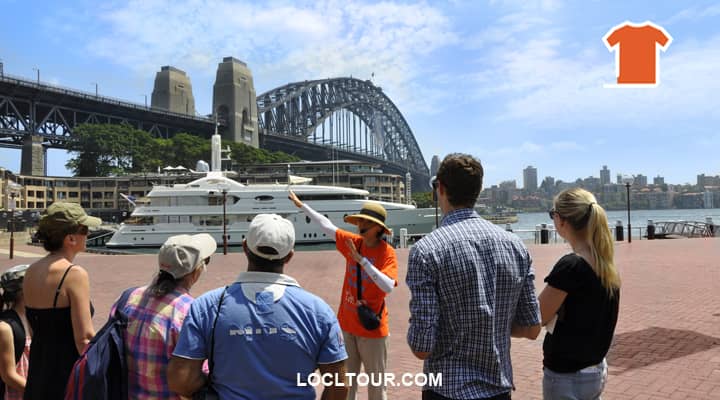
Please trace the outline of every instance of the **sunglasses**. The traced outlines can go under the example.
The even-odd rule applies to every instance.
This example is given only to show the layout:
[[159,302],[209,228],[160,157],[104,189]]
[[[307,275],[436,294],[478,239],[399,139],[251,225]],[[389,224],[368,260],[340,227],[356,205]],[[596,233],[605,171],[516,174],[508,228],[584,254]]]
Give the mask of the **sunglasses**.
[[88,235],[89,231],[89,229],[87,226],[81,225],[80,225],[78,229],[75,233],[77,234],[84,235]]
[[557,211],[553,208],[548,211],[549,218],[552,220],[554,220],[555,215],[558,215]]

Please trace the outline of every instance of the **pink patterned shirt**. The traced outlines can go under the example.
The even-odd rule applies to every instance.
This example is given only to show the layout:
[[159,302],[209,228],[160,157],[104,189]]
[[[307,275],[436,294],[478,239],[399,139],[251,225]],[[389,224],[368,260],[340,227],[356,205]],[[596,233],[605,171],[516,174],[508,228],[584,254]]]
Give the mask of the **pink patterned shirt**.
[[[194,299],[185,288],[179,287],[174,291],[161,298],[157,298],[151,295],[144,296],[147,287],[141,287],[132,292],[124,309],[128,316],[128,325],[125,337],[125,347],[128,366],[128,392],[129,398],[138,400],[149,399],[181,399],[178,395],[169,390],[167,379],[167,367],[174,348],[185,317]],[[111,316],[115,309],[115,304],[111,310]]]
[[[28,334],[26,337],[25,346],[22,354],[20,359],[16,365],[16,370],[19,375],[27,379],[28,368],[28,364],[31,342],[31,338]],[[25,391],[11,388],[6,385],[4,400],[22,400],[24,392]]]

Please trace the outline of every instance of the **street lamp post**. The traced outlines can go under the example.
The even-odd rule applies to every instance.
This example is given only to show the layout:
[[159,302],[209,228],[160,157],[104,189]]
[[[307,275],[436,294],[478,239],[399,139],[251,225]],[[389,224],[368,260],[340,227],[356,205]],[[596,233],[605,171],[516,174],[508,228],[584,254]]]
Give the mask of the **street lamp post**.
[[227,192],[227,188],[223,188],[222,190],[223,198],[223,254],[227,256],[228,248],[228,238],[227,234],[226,213]]
[[9,254],[9,259],[14,259],[14,241],[15,221],[14,223],[15,217],[14,218],[15,210],[15,199],[16,193],[11,191],[10,196],[11,197],[9,206],[10,214],[10,231]]
[[35,67],[32,69],[35,70],[37,73],[37,83],[39,86],[40,82],[40,72],[39,68]]
[[91,82],[95,87],[95,96],[98,97],[98,83],[96,82]]
[[145,103],[145,108],[149,107],[148,106],[147,99],[147,94],[143,94]]
[[625,185],[627,194],[627,198],[628,232],[628,243],[631,243],[632,239],[632,233],[630,215],[630,188],[633,183],[633,177],[629,176],[623,177],[623,181]]

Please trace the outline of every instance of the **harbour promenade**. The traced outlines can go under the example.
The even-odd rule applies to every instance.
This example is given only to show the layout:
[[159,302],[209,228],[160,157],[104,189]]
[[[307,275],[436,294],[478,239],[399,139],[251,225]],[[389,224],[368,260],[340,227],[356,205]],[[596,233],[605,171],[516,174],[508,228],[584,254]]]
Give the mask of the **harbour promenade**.
[[[666,399],[720,399],[720,238],[622,242],[616,244],[616,261],[621,271],[623,282],[619,319],[613,344],[608,357],[609,377],[603,398],[635,400]],[[94,325],[99,328],[106,319],[111,304],[124,288],[149,282],[156,267],[156,256],[150,255],[106,256],[85,253],[79,256],[75,262],[89,269],[92,297],[96,310]],[[336,251],[296,252],[286,272],[297,278],[302,286],[325,299],[334,309],[338,305],[343,273],[343,260]],[[397,250],[400,266],[400,285],[389,297],[391,335],[388,370],[397,374],[422,372],[422,364],[412,356],[405,342],[409,314],[408,310],[409,292],[404,282],[408,249]],[[512,352],[516,389],[513,399],[541,399],[543,332],[537,341],[513,339]],[[231,282],[238,273],[246,268],[246,258],[239,252],[225,256],[218,254],[213,257],[207,272],[192,291],[196,296],[207,290]],[[536,271],[536,288],[543,288],[543,279],[557,259],[570,250],[567,244],[529,245]],[[32,262],[44,253],[40,247],[21,245],[16,247],[15,260],[8,260],[7,247],[0,248],[0,269],[4,270],[13,265]],[[390,387],[389,399],[420,399],[420,387]],[[365,391],[361,389],[360,399],[366,399]]]

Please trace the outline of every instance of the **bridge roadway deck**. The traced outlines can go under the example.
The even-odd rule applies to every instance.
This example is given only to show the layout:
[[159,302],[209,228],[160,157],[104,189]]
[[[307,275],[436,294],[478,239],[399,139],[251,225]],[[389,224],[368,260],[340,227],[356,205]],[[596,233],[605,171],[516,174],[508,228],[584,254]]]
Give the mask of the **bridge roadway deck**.
[[[616,244],[616,257],[624,282],[617,332],[609,355],[610,375],[603,399],[720,399],[720,239],[645,240]],[[94,320],[96,327],[102,325],[112,302],[126,286],[143,284],[150,279],[155,268],[155,258],[149,255],[121,256],[82,254],[75,261],[88,268],[91,279],[92,296],[97,312]],[[338,303],[342,274],[342,260],[335,251],[299,252],[286,270],[307,289],[319,295],[335,308]],[[421,363],[411,355],[405,343],[408,315],[409,292],[404,283],[408,250],[399,250],[401,285],[393,292],[388,302],[391,315],[391,335],[389,359],[389,370],[396,373],[421,372]],[[513,339],[512,354],[517,391],[512,395],[516,399],[541,399],[541,340],[533,341]],[[233,253],[227,256],[216,255],[211,262],[208,272],[192,290],[195,295],[230,281],[247,266],[243,254]],[[557,259],[569,250],[567,244],[530,246],[537,273],[537,287],[542,288],[542,280]],[[20,245],[16,260],[8,260],[6,246],[0,252],[0,266],[2,270],[19,263],[31,261],[42,253],[40,248]],[[415,387],[404,388],[394,387],[389,389],[389,399],[420,399],[420,389]]]

